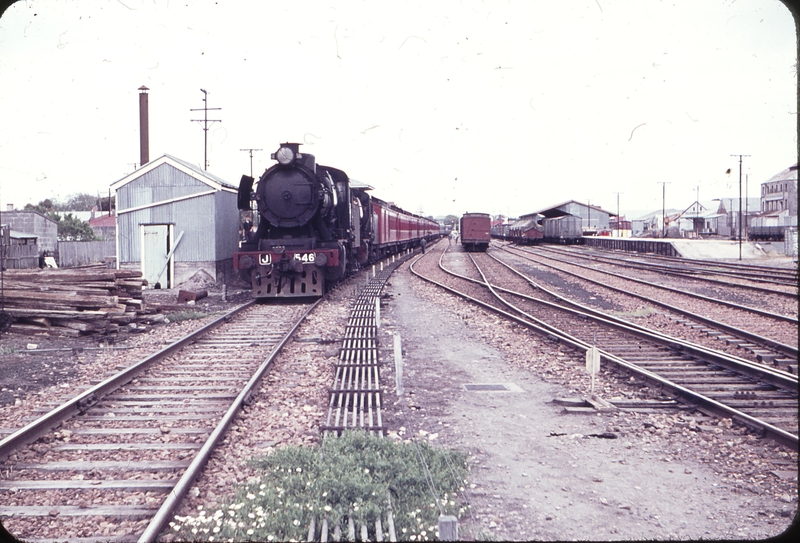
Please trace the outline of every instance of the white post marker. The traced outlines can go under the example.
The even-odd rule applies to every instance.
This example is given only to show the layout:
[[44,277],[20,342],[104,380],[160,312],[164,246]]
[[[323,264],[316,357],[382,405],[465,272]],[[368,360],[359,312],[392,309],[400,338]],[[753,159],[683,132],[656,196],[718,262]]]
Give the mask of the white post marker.
[[375,297],[375,316],[376,328],[380,330],[380,299],[379,297]]
[[591,376],[591,394],[594,395],[594,385],[595,375],[599,372],[600,366],[600,355],[598,350],[596,346],[592,346],[591,348],[586,351],[586,365],[587,371]]
[[398,396],[402,396],[403,392],[402,375],[403,362],[402,357],[401,338],[399,334],[395,333],[394,336],[394,356],[396,376],[396,387]]

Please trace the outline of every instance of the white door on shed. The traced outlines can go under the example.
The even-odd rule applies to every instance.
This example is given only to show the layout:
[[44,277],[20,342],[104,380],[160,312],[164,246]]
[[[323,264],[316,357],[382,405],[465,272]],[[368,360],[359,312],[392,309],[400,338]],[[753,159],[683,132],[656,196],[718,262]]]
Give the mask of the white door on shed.
[[162,288],[170,288],[171,274],[168,264],[168,258],[170,251],[170,225],[161,224],[157,225],[141,225],[142,229],[142,272],[150,288],[156,288],[158,282]]

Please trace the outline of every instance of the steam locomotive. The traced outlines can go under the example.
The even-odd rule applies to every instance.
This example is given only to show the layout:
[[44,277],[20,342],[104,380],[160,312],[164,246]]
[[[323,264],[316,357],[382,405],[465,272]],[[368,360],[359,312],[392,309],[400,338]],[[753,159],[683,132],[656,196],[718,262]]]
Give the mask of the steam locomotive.
[[255,201],[260,220],[255,234],[240,243],[239,250],[234,253],[233,264],[241,279],[252,286],[252,295],[257,298],[320,297],[334,284],[364,266],[392,254],[417,246],[440,235],[440,225],[436,222],[407,212],[368,193],[371,187],[353,180],[342,170],[317,164],[314,154],[300,153],[298,143],[283,143],[270,157],[278,162],[265,171],[254,188],[254,178],[246,175],[241,177],[237,203],[240,210],[251,210],[251,202]]

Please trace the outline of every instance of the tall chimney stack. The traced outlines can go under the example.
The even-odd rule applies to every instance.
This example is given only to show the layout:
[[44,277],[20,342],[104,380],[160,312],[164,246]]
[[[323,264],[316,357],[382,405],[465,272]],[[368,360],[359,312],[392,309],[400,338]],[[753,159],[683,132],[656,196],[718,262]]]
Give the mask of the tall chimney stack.
[[149,130],[148,107],[148,96],[147,92],[149,89],[145,86],[143,86],[138,89],[140,91],[139,98],[140,126],[140,166],[143,166],[149,162]]

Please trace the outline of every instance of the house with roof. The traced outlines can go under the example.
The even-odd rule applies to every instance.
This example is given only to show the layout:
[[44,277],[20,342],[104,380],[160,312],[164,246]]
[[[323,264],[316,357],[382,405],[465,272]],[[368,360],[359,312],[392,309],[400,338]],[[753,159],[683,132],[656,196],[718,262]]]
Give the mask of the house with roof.
[[96,237],[101,240],[110,239],[115,239],[116,235],[116,217],[113,213],[92,211],[91,216],[87,221],[94,232]]
[[680,213],[677,219],[678,226],[681,237],[698,239],[702,237],[714,236],[718,234],[720,224],[725,222],[727,216],[725,208],[720,200],[709,200],[707,201],[695,201]]
[[232,276],[232,256],[238,245],[239,214],[237,204],[237,187],[194,165],[167,154],[157,159],[146,163],[142,167],[111,185],[116,197],[116,230],[117,264],[118,268],[140,270],[151,288],[172,288],[188,279],[202,269],[221,284]]
[[655,211],[631,220],[631,233],[632,237],[644,237],[659,238],[671,235],[669,231],[672,228],[672,233],[677,232],[675,225],[681,214],[680,210],[672,208],[668,208]]
[[[742,236],[745,237],[747,226],[753,216],[758,213],[759,205],[759,199],[756,197],[741,198],[719,198],[714,200],[719,201],[720,206],[717,213],[725,214],[725,218],[719,218],[717,225],[717,235],[733,239],[738,237],[740,226],[742,230]],[[746,221],[740,220],[740,216],[749,219]]]

